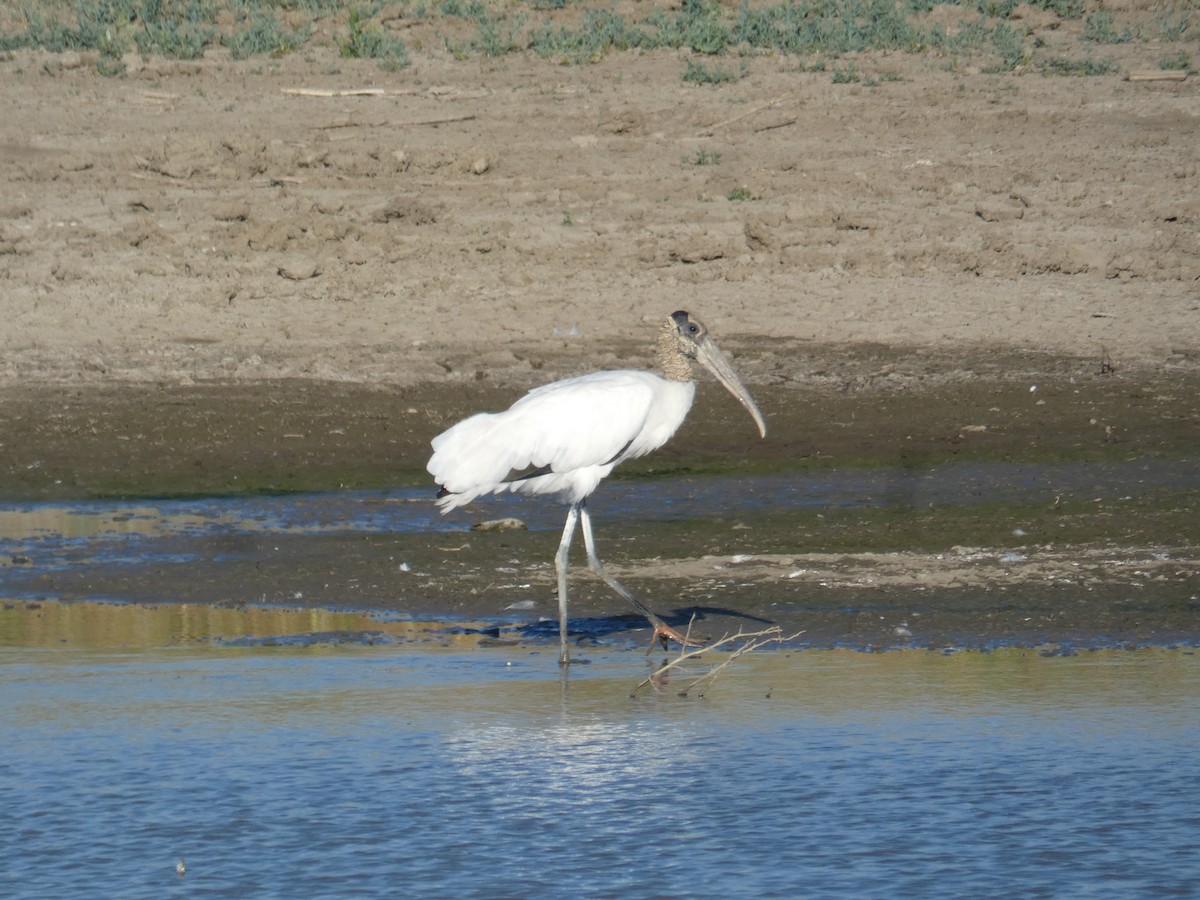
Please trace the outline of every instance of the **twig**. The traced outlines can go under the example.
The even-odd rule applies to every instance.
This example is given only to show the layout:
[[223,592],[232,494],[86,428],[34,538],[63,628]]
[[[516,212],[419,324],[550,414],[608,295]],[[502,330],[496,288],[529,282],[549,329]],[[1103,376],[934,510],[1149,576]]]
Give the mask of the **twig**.
[[789,99],[790,95],[783,95],[774,99],[763,105],[758,106],[750,110],[728,119],[716,123],[711,125],[699,132],[699,136],[712,136],[716,130],[722,128],[765,110],[772,108]]
[[285,187],[291,185],[300,185],[305,183],[304,179],[288,176],[274,176],[269,178],[252,182],[255,187]]
[[384,96],[411,96],[420,92],[410,89],[398,89],[392,90],[379,88],[326,89],[320,88],[281,88],[282,93],[296,96],[315,97],[340,97],[363,96],[371,97]]
[[1145,71],[1130,72],[1126,79],[1131,82],[1154,81],[1185,81],[1188,77],[1188,73],[1182,70],[1162,71],[1156,71],[1151,70]]
[[343,121],[317,126],[319,130],[332,130],[336,129],[361,127],[370,128],[382,127],[388,124],[385,119],[373,122]]
[[797,119],[790,119],[788,120],[759,127],[754,129],[755,134],[767,131],[791,126],[797,122]]
[[401,127],[435,126],[437,125],[468,121],[476,119],[476,114],[468,114],[459,116],[440,118],[425,120],[395,123],[393,127]]
[[428,126],[435,126],[445,124],[473,120],[477,117],[474,113],[465,115],[404,122],[390,122],[385,120],[370,122],[341,121],[318,127],[324,130],[361,127],[367,128],[384,127],[394,127],[398,128]]
[[684,636],[684,641],[680,648],[681,654],[685,648],[691,644],[691,635],[696,615],[694,611],[689,619],[688,626]]
[[[803,631],[784,637],[780,626],[773,626],[757,632],[746,632],[739,630],[736,634],[727,635],[708,645],[690,651],[681,646],[679,655],[673,660],[666,663],[633,689],[630,696],[636,696],[640,690],[648,685],[656,686],[665,680],[672,671],[682,668],[683,664],[692,659],[738,641],[745,641],[726,660],[716,665],[678,692],[680,696],[687,696],[692,689],[703,682],[706,689],[721,672],[742,656],[770,643],[777,643],[793,639],[804,633]],[[689,623],[688,635],[690,635],[691,623]]]
[[778,642],[796,637],[803,632],[798,632],[788,638],[783,637],[780,630],[777,626],[773,635],[759,639],[752,639],[732,653],[728,659],[717,665],[685,687],[678,695],[686,697],[692,689],[699,685],[703,685],[699,695],[704,696],[704,691],[713,683],[718,675],[741,656],[769,643]]

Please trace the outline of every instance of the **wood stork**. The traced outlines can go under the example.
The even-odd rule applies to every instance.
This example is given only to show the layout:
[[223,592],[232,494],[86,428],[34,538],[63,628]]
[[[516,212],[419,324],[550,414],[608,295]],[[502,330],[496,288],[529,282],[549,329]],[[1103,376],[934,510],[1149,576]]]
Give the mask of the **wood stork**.
[[709,370],[751,414],[763,438],[767,434],[761,411],[703,325],[685,311],[676,311],[664,322],[657,339],[657,355],[662,374],[633,370],[606,371],[565,379],[534,389],[502,413],[479,413],[454,425],[432,440],[433,454],[426,467],[440,487],[437,503],[444,514],[489,493],[555,494],[570,505],[556,557],[562,666],[568,664],[567,570],[569,549],[577,523],[581,525],[589,567],[651,622],[656,637],[684,642],[684,637],[657,616],[606,570],[597,555],[586,499],[618,463],[650,453],[667,442],[683,422],[693,402],[695,389],[690,360],[697,360]]

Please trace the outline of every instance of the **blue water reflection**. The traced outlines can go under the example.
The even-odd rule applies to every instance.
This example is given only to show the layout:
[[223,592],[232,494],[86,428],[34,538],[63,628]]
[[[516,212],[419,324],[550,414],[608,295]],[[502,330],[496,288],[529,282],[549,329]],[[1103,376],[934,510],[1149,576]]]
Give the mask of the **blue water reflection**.
[[701,699],[683,700],[670,691],[628,696],[648,665],[640,653],[598,652],[561,686],[550,653],[343,648],[302,651],[176,650],[130,653],[0,649],[4,726],[0,733],[0,881],[7,897],[318,897],[422,895],[470,897],[579,896],[1127,896],[1190,892],[1200,874],[1194,841],[1200,825],[1200,662],[1186,651],[1108,652],[1061,658],[1016,651],[990,654],[779,652],[746,659]]

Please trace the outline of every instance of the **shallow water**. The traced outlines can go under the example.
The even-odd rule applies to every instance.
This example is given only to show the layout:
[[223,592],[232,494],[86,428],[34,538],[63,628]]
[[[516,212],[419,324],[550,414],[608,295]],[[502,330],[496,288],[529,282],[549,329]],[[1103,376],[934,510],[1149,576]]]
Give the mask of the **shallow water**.
[[[392,535],[466,530],[478,518],[517,516],[532,530],[560,530],[564,511],[559,503],[504,496],[478,502],[469,513],[442,517],[432,503],[432,489],[406,489],[386,492],[341,492],[279,496],[241,496],[188,499],[0,503],[0,561],[14,564],[0,569],[0,596],[28,598],[45,594],[22,586],[33,569],[40,575],[104,565],[130,571],[161,565],[202,562],[215,565],[244,556],[254,539],[273,536]],[[1130,497],[1157,490],[1195,488],[1200,482],[1197,460],[1137,459],[1120,462],[1074,462],[1055,464],[981,463],[948,464],[926,469],[886,468],[736,477],[672,478],[606,484],[595,501],[605,520],[673,521],[708,518],[714,510],[733,509],[746,513],[782,510],[862,507],[911,508],[999,502],[1051,504],[1063,496]],[[115,593],[98,599],[147,599]]]
[[[18,605],[0,618],[0,810],[0,883],[9,897],[332,896],[421,894],[491,897],[572,894],[586,896],[1125,896],[1191,893],[1200,875],[1194,840],[1200,826],[1200,658],[1181,650],[1099,651],[1069,657],[1014,650],[989,653],[761,651],[725,671],[702,697],[678,697],[681,681],[629,696],[651,667],[643,653],[596,650],[561,683],[553,650],[373,646],[349,639],[363,623],[281,610],[224,611],[204,625],[163,624],[172,608],[111,607],[104,635],[92,641],[67,607]],[[309,630],[332,636],[300,645],[271,646],[272,637]]]

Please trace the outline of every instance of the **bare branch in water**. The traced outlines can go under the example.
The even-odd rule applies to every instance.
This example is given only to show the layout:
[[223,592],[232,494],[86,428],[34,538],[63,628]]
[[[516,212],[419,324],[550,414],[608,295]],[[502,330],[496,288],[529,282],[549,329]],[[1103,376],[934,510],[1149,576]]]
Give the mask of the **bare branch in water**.
[[[679,691],[679,696],[687,696],[699,686],[698,696],[703,697],[706,690],[724,670],[742,656],[769,644],[790,641],[805,632],[801,631],[785,637],[780,626],[773,626],[760,631],[748,632],[740,630],[732,635],[727,635],[711,643],[696,649],[688,650],[686,640],[677,657],[667,662],[633,689],[630,696],[636,696],[643,687],[650,686],[660,690],[670,679],[675,670],[681,670],[685,664],[706,654],[731,645],[737,645],[725,660],[714,665]],[[690,620],[685,639],[690,637],[692,623]]]

